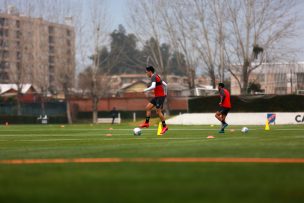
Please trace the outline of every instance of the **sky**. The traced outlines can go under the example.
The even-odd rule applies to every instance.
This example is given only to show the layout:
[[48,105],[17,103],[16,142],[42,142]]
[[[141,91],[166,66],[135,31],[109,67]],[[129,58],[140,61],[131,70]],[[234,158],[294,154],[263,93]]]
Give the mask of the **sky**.
[[[108,6],[108,10],[111,16],[111,24],[110,31],[112,31],[117,28],[119,24],[122,24],[127,30],[127,32],[131,32],[133,31],[128,28],[126,17],[128,14],[128,2],[131,0],[106,0],[106,2]],[[304,36],[304,31],[301,32],[299,36],[291,41],[289,42],[294,45],[293,46],[294,48],[298,50],[298,55],[296,59],[295,60],[304,62],[304,41],[302,36]],[[300,11],[304,11],[304,1],[302,0],[295,0],[299,2],[299,6],[296,8],[300,10]],[[300,24],[301,29],[304,30],[304,19]],[[87,1],[85,0],[74,0],[77,1]],[[302,18],[304,15],[299,17]]]
[[127,8],[127,1],[129,0],[107,0],[109,5],[109,12],[111,13],[113,22],[113,26],[116,28],[119,24],[123,24],[125,27],[127,23],[126,23],[124,15],[125,16],[127,12],[126,6]]
[[[127,24],[126,16],[128,16],[128,5],[131,0],[106,0],[107,10],[110,17],[110,23],[109,32],[111,32],[115,29],[117,29],[118,25],[121,24],[125,27],[128,33],[132,33]],[[82,14],[84,17],[89,15],[92,9],[92,5],[93,0],[30,0],[32,3],[44,1],[46,2],[49,1],[51,2],[55,1],[59,2],[61,7],[68,6],[79,6],[83,8],[84,13]],[[299,49],[298,54],[297,61],[304,61],[304,41],[302,36],[304,36],[304,31],[298,37],[294,39],[290,42],[295,48]],[[16,6],[20,5],[20,2],[24,2],[26,0],[0,0],[0,6],[1,10],[5,10],[4,9],[3,5],[7,4],[7,3],[16,5]],[[295,0],[301,2],[298,7],[299,10],[304,10],[304,5],[303,0]],[[303,30],[304,26],[304,20],[300,25]],[[102,2],[103,0],[97,0],[98,2]],[[66,3],[69,2],[69,5]]]

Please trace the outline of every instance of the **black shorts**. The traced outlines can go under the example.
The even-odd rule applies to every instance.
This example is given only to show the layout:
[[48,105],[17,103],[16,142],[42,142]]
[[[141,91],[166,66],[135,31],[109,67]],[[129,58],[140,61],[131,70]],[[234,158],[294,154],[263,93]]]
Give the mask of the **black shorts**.
[[149,102],[152,104],[158,109],[163,107],[163,103],[164,103],[166,96],[162,96],[160,97],[155,97]]
[[223,115],[227,115],[230,109],[231,108],[220,107],[218,111],[219,112]]

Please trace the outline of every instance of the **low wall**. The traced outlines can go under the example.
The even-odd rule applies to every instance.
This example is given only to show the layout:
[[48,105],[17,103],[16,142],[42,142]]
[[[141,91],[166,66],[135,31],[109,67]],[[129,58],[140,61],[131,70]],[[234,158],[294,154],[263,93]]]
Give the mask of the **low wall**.
[[[119,111],[127,111],[131,112],[138,111],[144,111],[150,99],[145,97],[132,98],[123,98],[117,97],[119,98],[104,98],[100,99],[98,107],[98,111],[111,111],[114,107]],[[188,109],[188,98],[186,97],[171,97],[167,98],[169,104],[170,110],[185,111],[189,110]],[[79,112],[92,112],[92,100],[90,99],[74,99],[69,102],[73,106],[77,106],[78,113]]]
[[[185,113],[172,118],[167,120],[166,123],[170,124],[191,125],[218,125],[219,121],[215,118],[214,113]],[[265,125],[267,118],[267,113],[229,113],[226,119],[227,123],[231,125]],[[275,113],[276,117],[275,124],[304,124],[304,112],[267,112],[270,113]]]

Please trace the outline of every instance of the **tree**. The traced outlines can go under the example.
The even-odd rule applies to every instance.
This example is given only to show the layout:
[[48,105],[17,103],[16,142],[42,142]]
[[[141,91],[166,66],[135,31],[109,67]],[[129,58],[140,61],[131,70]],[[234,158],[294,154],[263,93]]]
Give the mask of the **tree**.
[[247,90],[247,94],[250,94],[256,92],[261,92],[264,90],[261,89],[261,85],[258,83],[253,82],[249,82],[248,89]]
[[[153,64],[156,68],[162,75],[164,80],[166,80],[168,67],[168,59],[164,59],[164,57],[162,54],[161,47],[162,35],[163,35],[161,23],[162,20],[160,16],[159,10],[162,6],[158,1],[154,1],[144,0],[142,1],[133,1],[133,4],[130,4],[130,7],[132,7],[130,14],[131,25],[134,31],[137,38],[141,44],[141,45],[146,47],[143,49],[149,49],[149,55],[145,56],[148,62],[149,58],[149,63]],[[140,16],[140,18],[137,17]]]
[[[162,47],[163,34],[162,19],[159,11],[162,9],[162,5],[160,1],[140,0],[142,1],[134,1],[130,5],[131,11],[129,16],[134,30],[137,38],[141,44],[147,50],[146,54],[144,50],[144,52],[146,59],[146,65],[154,65],[157,71],[161,73],[163,81],[167,81],[168,68],[170,59],[169,61],[170,54],[166,54],[165,46]],[[165,107],[167,115],[170,113],[168,104],[169,96],[165,103],[166,109]]]
[[[10,63],[9,74],[9,78],[10,82],[16,85],[17,89],[16,101],[17,107],[17,115],[22,115],[21,102],[22,91],[26,83],[29,83],[29,81],[32,81],[33,73],[34,60],[35,54],[33,53],[33,49],[35,46],[35,42],[32,37],[37,34],[37,30],[31,30],[31,23],[26,22],[22,25],[19,20],[19,24],[14,22],[10,22],[10,27],[18,26],[18,31],[14,33],[19,40],[19,43],[17,43],[17,50],[16,55],[10,56],[15,58],[16,62]],[[22,9],[23,13],[30,17],[33,17],[34,8],[32,4],[28,1],[21,1],[19,5]],[[8,2],[4,2],[7,8],[9,6]],[[10,34],[12,37],[13,32],[9,31],[12,33]]]
[[286,0],[282,1],[272,0],[247,0],[243,1],[225,0],[226,8],[228,12],[228,17],[229,22],[228,26],[229,32],[227,36],[229,36],[225,43],[226,55],[230,63],[228,70],[237,81],[239,85],[242,94],[246,94],[247,92],[249,78],[251,73],[262,64],[265,59],[266,54],[276,56],[280,56],[283,51],[285,55],[290,55],[284,51],[288,48],[288,44],[284,43],[287,40],[292,38],[296,32],[295,26],[298,21],[296,17],[295,6],[297,6],[297,2],[293,0]]
[[113,31],[110,35],[111,38],[110,51],[108,51],[107,47],[103,47],[100,51],[99,49],[100,64],[99,68],[103,69],[103,71],[108,70],[112,70],[108,73],[111,74],[134,73],[139,70],[137,68],[142,62],[142,58],[140,50],[137,49],[137,37],[133,34],[128,34],[123,26],[119,24],[118,28]]
[[[215,88],[217,78],[224,82],[224,68],[225,64],[224,51],[225,29],[225,11],[224,7],[223,0],[215,0],[211,1],[205,0],[191,0],[184,3],[184,5],[179,13],[182,13],[183,15],[179,14],[178,17],[183,18],[188,22],[186,27],[189,34],[189,39],[194,42],[192,43],[195,50],[194,54],[198,54],[200,58],[200,62],[206,73],[209,77],[211,81],[211,85]],[[190,18],[186,17],[190,15]]]
[[169,72],[172,74],[180,76],[187,76],[186,64],[185,57],[183,54],[177,51],[173,51],[171,58],[169,63],[170,65],[168,69],[168,73]]
[[189,20],[191,20],[191,16],[187,15],[183,5],[184,5],[183,1],[175,1],[167,2],[169,1],[159,0],[159,6],[158,10],[160,11],[160,15],[163,20],[163,28],[173,49],[178,51],[180,54],[175,55],[178,63],[180,64],[185,63],[184,69],[185,68],[186,75],[188,78],[188,83],[189,89],[193,89],[195,86],[195,79],[197,62],[197,58],[195,54],[193,54],[193,44],[194,46],[193,40],[190,36],[189,24]]
[[[103,1],[101,2],[96,0],[93,5],[91,19],[91,27],[94,51],[92,63],[90,71],[91,77],[91,85],[90,92],[92,99],[93,113],[92,117],[93,121],[93,123],[97,123],[98,111],[98,106],[100,98],[104,95],[104,92],[109,89],[106,87],[107,81],[105,77],[107,73],[106,72],[102,72],[102,73],[98,71],[100,62],[100,58],[98,56],[98,51],[104,39],[105,41],[107,33],[106,26],[106,21],[107,17]],[[101,76],[103,79],[100,79]]]

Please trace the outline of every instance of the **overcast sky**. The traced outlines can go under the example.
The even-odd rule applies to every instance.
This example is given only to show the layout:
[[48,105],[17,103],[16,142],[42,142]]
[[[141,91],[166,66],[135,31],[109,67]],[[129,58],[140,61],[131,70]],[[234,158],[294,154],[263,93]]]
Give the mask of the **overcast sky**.
[[[126,28],[129,33],[133,31],[128,28],[127,24],[128,8],[128,4],[131,0],[106,0],[106,7],[109,17],[110,15],[109,32],[110,32],[117,28],[120,23]],[[36,6],[36,2],[55,2],[59,3],[59,8],[66,7],[76,7],[81,8],[82,12],[82,18],[86,19],[85,18],[92,13],[92,3],[95,0],[27,0],[30,2]],[[300,61],[304,61],[304,39],[303,41],[304,35],[304,17],[300,24],[299,29],[303,29],[302,30],[301,34],[295,39],[290,42],[293,46],[299,50],[297,58],[294,60]],[[26,0],[0,0],[1,11],[6,10],[4,5],[11,4],[15,5],[18,8],[21,2],[25,2]],[[304,9],[304,0],[295,0],[299,2],[299,6],[297,8],[302,12]],[[104,0],[96,0],[101,2]],[[303,16],[298,16],[301,18]]]

